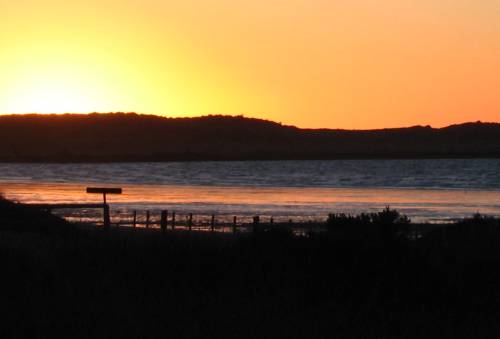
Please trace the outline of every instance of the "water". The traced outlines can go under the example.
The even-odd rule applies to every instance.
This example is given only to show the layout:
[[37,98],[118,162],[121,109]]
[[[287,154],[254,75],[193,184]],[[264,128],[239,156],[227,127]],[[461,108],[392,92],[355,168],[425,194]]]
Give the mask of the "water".
[[[69,164],[0,164],[0,191],[10,198],[25,202],[100,202],[100,196],[84,194],[85,187],[91,185],[124,187],[124,195],[110,197],[113,215],[128,216],[133,209],[143,210],[150,209],[155,213],[163,209],[174,210],[180,215],[193,213],[202,219],[215,212],[222,219],[228,219],[234,215],[249,217],[253,215],[274,216],[276,220],[289,218],[306,220],[326,218],[327,214],[334,212],[356,213],[376,211],[388,205],[401,211],[416,221],[441,221],[464,217],[477,212],[500,217],[500,159],[436,160],[365,160],[211,162],[161,163]],[[96,211],[84,211],[75,218],[97,218]]]

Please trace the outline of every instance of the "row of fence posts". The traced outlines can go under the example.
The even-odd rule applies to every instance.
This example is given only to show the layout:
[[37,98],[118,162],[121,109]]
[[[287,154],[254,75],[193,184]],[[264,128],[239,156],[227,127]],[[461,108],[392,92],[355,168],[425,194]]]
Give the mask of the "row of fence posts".
[[[160,216],[160,228],[162,232],[166,232],[169,223],[167,210],[162,210]],[[260,216],[254,216],[252,224],[253,232],[258,232],[260,229]],[[170,222],[170,229],[175,231],[176,225],[176,213],[172,211]],[[189,213],[186,224],[189,231],[192,231],[193,225],[193,213]],[[215,232],[216,224],[216,219],[215,214],[212,214],[209,225],[211,232]],[[151,220],[151,215],[148,209],[145,216],[145,228],[149,228],[152,223]],[[237,216],[233,216],[233,221],[231,226],[233,234],[236,234],[238,229],[237,220]],[[132,216],[132,227],[136,229],[138,222],[137,213],[134,209]],[[274,220],[271,216],[270,221],[270,226],[274,225]],[[292,221],[290,219],[289,224],[291,225]],[[109,209],[108,214],[109,216]]]
[[[111,224],[110,217],[110,209],[108,204],[103,204],[103,224],[105,229],[109,229]],[[162,210],[160,220],[160,228],[163,233],[166,232],[168,225],[168,210]],[[422,225],[414,225],[413,229],[410,231],[414,240],[418,240],[423,234]],[[261,228],[260,216],[253,216],[252,226],[253,232],[259,232]],[[447,245],[447,227],[445,226],[440,228],[440,237],[443,244]],[[209,225],[211,232],[215,232],[216,224],[215,214],[212,214]],[[189,231],[192,231],[193,225],[193,213],[189,213],[187,221],[187,227]],[[145,219],[145,228],[149,228],[151,223],[151,215],[149,210],[147,209]],[[176,213],[172,211],[170,223],[171,225],[171,230],[175,230],[176,224]],[[136,228],[138,223],[137,216],[137,211],[133,210],[132,224],[133,228]],[[237,216],[233,216],[232,229],[233,234],[237,234]],[[269,221],[270,226],[274,226],[274,220],[272,216]],[[293,221],[290,219],[288,223],[289,227],[292,227]],[[491,231],[492,227],[490,227],[490,233]]]

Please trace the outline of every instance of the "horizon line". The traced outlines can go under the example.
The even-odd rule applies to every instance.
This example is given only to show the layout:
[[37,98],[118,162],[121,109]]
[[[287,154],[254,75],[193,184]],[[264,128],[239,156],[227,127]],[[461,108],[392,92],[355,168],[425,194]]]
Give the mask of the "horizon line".
[[94,111],[92,112],[60,112],[42,113],[38,112],[8,113],[0,113],[0,117],[16,116],[18,115],[27,116],[25,115],[48,116],[76,115],[80,116],[97,115],[106,115],[119,114],[143,116],[152,116],[167,119],[191,119],[211,117],[241,118],[266,121],[278,124],[287,127],[292,127],[304,130],[334,130],[357,131],[370,131],[394,129],[404,129],[420,127],[425,128],[439,129],[468,124],[500,124],[500,121],[480,121],[482,120],[457,122],[448,124],[444,124],[441,126],[434,126],[430,124],[420,123],[422,124],[388,127],[362,128],[323,127],[304,127],[270,119],[253,116],[249,116],[244,114],[210,113],[199,115],[178,116],[156,113],[143,113],[131,111],[120,111],[98,112]]

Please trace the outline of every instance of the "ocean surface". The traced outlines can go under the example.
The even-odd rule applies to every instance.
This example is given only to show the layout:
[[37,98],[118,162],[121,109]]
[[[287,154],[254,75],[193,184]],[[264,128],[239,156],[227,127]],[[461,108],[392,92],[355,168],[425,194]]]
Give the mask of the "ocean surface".
[[[126,218],[136,209],[142,218],[143,212],[149,209],[155,216],[161,210],[175,211],[181,219],[190,212],[201,220],[216,213],[218,220],[229,220],[235,214],[244,220],[256,215],[272,217],[276,220],[323,220],[330,213],[357,213],[378,211],[388,205],[406,214],[415,221],[444,222],[471,215],[477,212],[500,217],[500,159],[435,159],[431,160],[367,160],[200,162],[146,163],[73,164],[0,164],[0,192],[8,198],[31,203],[101,202],[101,196],[85,194],[86,186],[98,186],[123,187],[123,195],[108,196],[108,201],[111,205],[113,218],[118,219]],[[63,211],[69,218],[84,221],[99,218],[99,211],[84,210],[77,212]]]

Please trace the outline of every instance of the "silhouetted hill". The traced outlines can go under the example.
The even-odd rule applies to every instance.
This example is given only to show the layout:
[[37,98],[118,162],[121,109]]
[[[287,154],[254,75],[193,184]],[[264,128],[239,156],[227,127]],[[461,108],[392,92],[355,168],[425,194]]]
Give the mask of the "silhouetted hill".
[[72,226],[64,220],[46,211],[40,209],[36,207],[20,203],[16,203],[3,198],[0,194],[0,231],[14,230],[20,232],[40,232],[50,234],[64,234],[74,229]]
[[0,116],[0,161],[157,161],[182,160],[309,159],[364,158],[471,157],[500,157],[500,123],[469,123],[438,129],[419,126],[407,128],[372,130],[351,130],[301,129],[264,120],[229,116],[209,116],[194,118],[166,118],[157,116],[119,113],[81,115],[72,114],[62,115],[12,115]]

